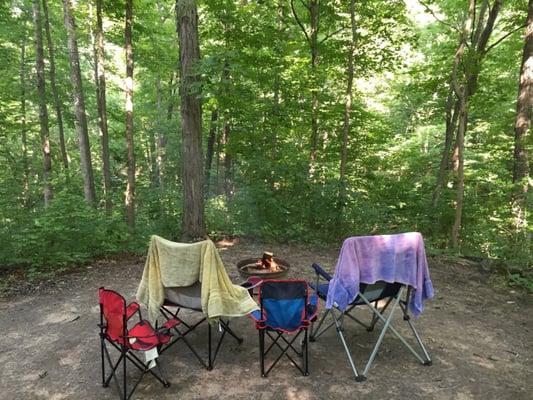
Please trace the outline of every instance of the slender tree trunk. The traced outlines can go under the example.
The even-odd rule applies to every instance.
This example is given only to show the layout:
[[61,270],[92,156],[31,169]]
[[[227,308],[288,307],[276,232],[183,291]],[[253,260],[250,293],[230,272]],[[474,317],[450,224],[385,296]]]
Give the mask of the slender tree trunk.
[[49,132],[48,119],[48,113],[46,101],[45,79],[44,72],[44,56],[42,36],[42,25],[40,4],[40,0],[33,0],[34,40],[35,38],[36,66],[37,88],[39,99],[39,110],[40,134],[43,162],[43,182],[44,206],[47,208],[53,196],[53,190],[50,182],[51,168],[51,156]]
[[211,114],[211,122],[208,140],[207,147],[206,155],[205,174],[206,197],[210,196],[209,195],[210,177],[214,152],[215,145],[217,133],[218,110],[215,107]]
[[163,128],[162,96],[161,81],[159,73],[156,79],[156,106],[157,118],[156,122],[157,138],[155,160],[155,167],[154,176],[157,183],[157,186],[161,187],[161,175],[162,153],[162,149],[161,145],[162,141],[162,137],[164,137]]
[[224,191],[226,198],[226,202],[230,202],[233,195],[234,190],[233,186],[232,165],[232,159],[231,154],[229,150],[230,126],[228,121],[226,120],[223,126],[223,132],[222,132],[224,147]]
[[200,78],[198,73],[195,69],[195,65],[200,59],[198,32],[198,23],[197,6],[195,0],[177,0],[176,7],[178,26],[178,32],[180,44],[180,60],[181,82],[180,92],[181,98],[182,155],[183,214],[182,219],[182,236],[184,240],[188,240],[205,237],[203,198],[203,188],[201,132],[201,102],[197,87]]
[[311,63],[311,74],[313,85],[311,92],[311,145],[309,167],[309,177],[313,176],[316,168],[318,141],[319,137],[318,116],[319,102],[318,98],[317,79],[318,49],[319,13],[319,4],[318,0],[311,0],[309,3],[310,23],[310,39]]
[[27,136],[26,113],[26,37],[23,37],[21,45],[21,53],[19,73],[21,91],[20,94],[21,130],[22,159],[23,171],[23,179],[22,202],[24,207],[28,207],[29,185],[29,168],[28,155]]
[[147,127],[148,132],[149,150],[148,159],[150,170],[150,188],[156,188],[159,183],[158,177],[157,156],[157,148],[155,131],[152,126]]
[[527,145],[530,140],[531,135],[530,131],[533,102],[533,0],[529,0],[526,32],[520,71],[519,87],[518,91],[514,131],[515,135],[514,143],[513,182],[515,185],[513,196],[513,210],[515,222],[515,227],[518,232],[525,232],[527,229],[527,198],[529,186],[529,157]]
[[432,203],[433,207],[436,207],[439,201],[442,190],[446,182],[446,173],[450,165],[450,155],[452,148],[454,135],[456,131],[459,112],[459,108],[460,102],[454,100],[454,95],[453,90],[450,86],[450,91],[448,97],[446,107],[446,121],[445,140],[444,144],[437,178],[437,182],[432,197]]
[[125,196],[125,201],[127,222],[130,232],[135,231],[135,160],[133,134],[133,70],[134,66],[133,61],[132,31],[133,19],[133,0],[126,0],[125,40],[126,70],[125,93],[126,99],[125,103],[126,121],[126,131],[125,131],[127,147],[127,186]]
[[84,184],[84,193],[86,201],[94,207],[96,204],[96,199],[95,188],[91,157],[87,121],[82,83],[78,49],[75,27],[75,21],[71,4],[71,0],[63,0],[64,22],[67,34],[72,86],[76,127],[79,142],[81,170]]
[[104,35],[102,18],[103,8],[103,0],[96,0],[96,14],[95,37],[95,41],[94,45],[96,96],[98,112],[98,121],[100,141],[101,145],[103,177],[104,183],[104,195],[106,212],[110,213],[112,209],[112,195],[109,144],[106,103],[106,88],[105,65],[105,56]]
[[458,247],[460,231],[462,224],[462,213],[463,209],[465,185],[464,180],[464,142],[468,118],[467,119],[468,98],[466,92],[459,108],[459,125],[457,131],[456,143],[457,159],[456,197],[455,208],[455,218],[451,233],[451,244],[454,248]]
[[52,93],[54,100],[55,109],[59,132],[59,139],[62,162],[65,170],[69,168],[69,163],[65,143],[64,131],[62,113],[56,82],[55,62],[54,49],[50,29],[48,7],[47,0],[42,0],[43,9],[44,23],[49,55],[50,73],[50,81]]
[[345,96],[344,119],[340,166],[339,176],[340,184],[340,202],[342,207],[344,205],[345,189],[346,189],[345,174],[347,159],[348,139],[350,131],[350,117],[352,104],[354,71],[354,54],[357,38],[355,15],[355,0],[350,0],[350,16],[352,39],[349,46],[347,73],[347,84]]

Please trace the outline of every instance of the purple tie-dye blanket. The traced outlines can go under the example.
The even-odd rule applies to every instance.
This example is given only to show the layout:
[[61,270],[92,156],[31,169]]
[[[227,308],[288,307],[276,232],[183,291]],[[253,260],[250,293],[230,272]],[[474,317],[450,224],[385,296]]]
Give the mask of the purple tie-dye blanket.
[[378,281],[397,282],[409,285],[414,289],[409,303],[409,307],[414,316],[418,316],[423,312],[425,300],[433,297],[434,292],[429,273],[422,235],[416,231],[402,234],[352,237],[345,240],[341,249],[334,276],[329,285],[326,308],[330,308],[335,304],[343,311],[358,296],[360,283],[372,284]]

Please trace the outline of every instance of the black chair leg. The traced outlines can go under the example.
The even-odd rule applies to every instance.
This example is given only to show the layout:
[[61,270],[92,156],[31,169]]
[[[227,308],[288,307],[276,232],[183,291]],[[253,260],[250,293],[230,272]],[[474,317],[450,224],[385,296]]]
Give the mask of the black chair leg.
[[105,381],[106,383],[105,374],[105,369],[104,350],[104,340],[101,335],[100,337],[101,347],[101,362],[102,380],[102,386],[105,387],[106,387]]
[[265,347],[264,343],[265,339],[265,334],[264,329],[260,329],[259,332],[260,355],[260,363],[261,375],[262,377],[266,377],[265,370],[265,353],[264,355]]
[[304,338],[304,343],[305,349],[303,358],[304,366],[304,376],[308,376],[309,375],[308,362],[308,348],[309,340],[308,333],[308,329],[305,329]]
[[212,370],[213,369],[212,350],[212,330],[211,325],[209,322],[207,323],[208,327],[208,370]]
[[127,362],[126,357],[126,353],[123,349],[124,354],[123,361],[123,399],[126,400],[127,400],[127,383],[126,366]]

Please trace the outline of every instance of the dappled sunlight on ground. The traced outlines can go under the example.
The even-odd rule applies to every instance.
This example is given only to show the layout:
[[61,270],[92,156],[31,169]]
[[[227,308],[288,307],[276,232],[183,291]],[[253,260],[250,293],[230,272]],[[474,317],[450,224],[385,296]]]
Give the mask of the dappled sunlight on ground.
[[[533,304],[532,296],[489,286],[485,277],[475,270],[430,258],[430,269],[437,297],[426,304],[426,311],[415,323],[433,358],[433,367],[421,366],[392,334],[387,334],[366,382],[356,383],[334,329],[329,330],[310,346],[310,377],[304,377],[284,358],[265,379],[260,376],[257,332],[250,319],[242,318],[232,320],[232,328],[245,339],[241,346],[230,338],[225,340],[212,371],[204,370],[183,343],[179,343],[160,357],[160,363],[172,387],[165,389],[149,375],[144,378],[134,399],[286,399],[293,400],[366,398],[371,399],[498,399],[529,400],[533,385],[528,377],[533,376],[533,316],[522,311]],[[112,385],[106,389],[101,387],[97,292],[101,285],[120,291],[129,301],[134,299],[144,263],[140,258],[134,262],[122,261],[105,267],[88,269],[63,278],[68,284],[0,301],[0,325],[3,331],[0,346],[0,363],[3,367],[0,383],[0,398],[8,400],[29,399],[116,399],[116,388]],[[309,265],[315,261],[332,271],[339,249],[320,249],[283,245],[267,247],[292,264],[289,277],[313,278]],[[363,367],[379,334],[379,329],[369,333],[355,323],[348,323],[345,333],[358,369]],[[236,282],[241,281],[235,266],[237,261],[265,250],[265,244],[244,242],[234,245],[230,242],[221,254],[231,278]],[[391,322],[399,332],[409,338],[409,330],[400,315]],[[205,350],[206,337],[197,335],[190,338],[193,344]],[[355,316],[366,321],[371,317],[365,310],[357,310]],[[138,372],[130,367],[128,375],[134,379]],[[191,318],[193,313],[184,313],[184,317]]]

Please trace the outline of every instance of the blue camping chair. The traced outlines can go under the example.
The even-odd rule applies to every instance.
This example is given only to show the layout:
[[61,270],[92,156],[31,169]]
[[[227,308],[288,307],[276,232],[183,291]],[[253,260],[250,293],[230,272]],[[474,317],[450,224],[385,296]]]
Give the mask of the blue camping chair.
[[[258,299],[260,306],[260,310],[252,312],[251,317],[255,320],[259,335],[261,374],[265,378],[279,360],[285,355],[298,370],[305,376],[309,375],[308,362],[308,345],[309,341],[308,330],[312,323],[316,318],[318,307],[318,297],[310,291],[306,280],[265,280],[259,287]],[[273,363],[265,371],[265,357],[275,347],[281,351]],[[293,345],[303,332],[304,337],[300,351]],[[289,352],[290,351],[303,359],[301,366],[297,364]],[[287,338],[289,334],[295,334],[291,339]],[[270,343],[267,347],[265,342],[270,338]]]

